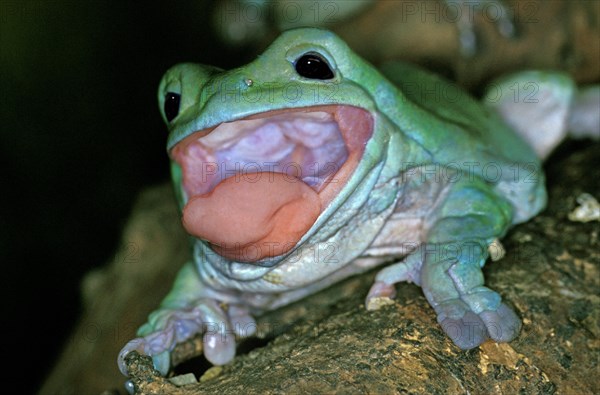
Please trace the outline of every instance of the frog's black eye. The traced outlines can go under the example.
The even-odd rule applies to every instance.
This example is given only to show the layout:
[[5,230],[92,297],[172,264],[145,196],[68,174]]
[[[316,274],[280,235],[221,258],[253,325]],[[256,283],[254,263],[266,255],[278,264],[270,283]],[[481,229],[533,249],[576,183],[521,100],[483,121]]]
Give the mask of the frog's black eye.
[[164,111],[167,121],[171,121],[177,116],[179,112],[180,102],[180,95],[176,93],[171,92],[167,92],[165,96],[164,107]]
[[298,74],[303,77],[313,79],[325,80],[334,78],[334,74],[326,60],[318,54],[312,53],[307,53],[298,58],[295,63],[295,68]]

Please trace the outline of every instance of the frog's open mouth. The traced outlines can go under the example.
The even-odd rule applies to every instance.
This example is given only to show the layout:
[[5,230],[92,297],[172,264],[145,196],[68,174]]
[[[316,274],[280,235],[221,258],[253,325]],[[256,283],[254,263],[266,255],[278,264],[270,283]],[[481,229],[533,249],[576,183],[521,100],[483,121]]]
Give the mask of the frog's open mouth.
[[169,154],[182,167],[183,187],[187,200],[183,213],[183,222],[187,231],[194,236],[208,241],[216,252],[229,259],[244,262],[251,262],[285,253],[292,249],[314,223],[322,211],[341,191],[357,166],[363,154],[366,144],[373,132],[373,119],[368,111],[354,106],[333,105],[269,111],[195,132],[174,146]]

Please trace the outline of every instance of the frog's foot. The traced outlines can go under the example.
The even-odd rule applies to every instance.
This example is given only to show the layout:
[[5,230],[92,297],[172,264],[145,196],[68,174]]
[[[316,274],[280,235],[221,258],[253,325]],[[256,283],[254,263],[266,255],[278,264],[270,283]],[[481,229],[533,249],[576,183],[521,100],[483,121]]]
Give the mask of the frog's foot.
[[162,375],[166,375],[169,371],[171,359],[170,354],[177,344],[189,339],[198,334],[203,334],[203,346],[204,354],[208,361],[215,365],[222,365],[231,361],[235,355],[235,336],[243,337],[252,335],[256,329],[256,323],[244,308],[235,306],[229,306],[226,312],[217,301],[210,299],[201,299],[194,308],[186,309],[162,309],[151,314],[148,321],[138,332],[139,337],[128,342],[119,354],[118,360],[119,368],[123,374],[128,375],[124,357],[133,350],[152,357],[154,366]]
[[466,350],[471,349],[478,346],[486,340],[490,338],[498,342],[507,342],[512,340],[518,335],[521,325],[521,321],[513,311],[503,303],[499,303],[497,307],[493,309],[479,311],[479,309],[474,310],[466,303],[461,299],[452,299],[434,307],[438,315],[437,320],[442,327],[444,331],[459,348]]
[[386,305],[394,304],[392,299],[396,296],[395,284],[401,282],[412,282],[420,286],[420,272],[422,264],[421,254],[413,252],[402,261],[387,266],[377,273],[374,283],[370,289],[365,301],[365,306],[368,311],[377,310]]

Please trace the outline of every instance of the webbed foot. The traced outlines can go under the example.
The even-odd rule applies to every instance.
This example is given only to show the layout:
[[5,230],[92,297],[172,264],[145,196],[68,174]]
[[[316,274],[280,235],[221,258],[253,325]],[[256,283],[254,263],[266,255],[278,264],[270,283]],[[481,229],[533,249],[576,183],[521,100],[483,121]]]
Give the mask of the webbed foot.
[[119,368],[123,374],[127,376],[125,357],[128,353],[134,350],[152,357],[155,368],[164,376],[168,373],[171,363],[171,353],[177,344],[189,339],[198,334],[203,334],[204,354],[208,361],[215,365],[222,365],[231,361],[235,355],[236,341],[235,336],[245,337],[252,335],[256,329],[256,323],[243,307],[229,306],[225,309],[216,300],[208,299],[200,299],[193,308],[185,309],[160,309],[151,314],[147,323],[138,330],[139,337],[132,340],[125,345],[119,354],[118,359]]
[[494,340],[498,342],[508,342],[515,338],[519,333],[521,326],[521,321],[513,311],[503,303],[500,303],[495,310],[484,310],[478,313],[474,312],[467,304],[460,299],[454,299],[445,302],[435,307],[437,314],[437,320],[445,332],[458,347],[464,350],[475,348],[488,339]]
[[[481,269],[487,257],[489,242],[464,242],[461,252],[454,256],[450,256],[439,253],[440,249],[432,249],[438,254],[428,253],[421,271],[421,283],[424,294],[437,314],[437,320],[445,332],[459,348],[467,350],[478,346],[486,340],[490,339],[500,342],[508,342],[517,336],[521,327],[521,321],[513,311],[503,303],[500,295],[484,285],[484,278]],[[446,244],[438,247],[447,247],[453,244]]]

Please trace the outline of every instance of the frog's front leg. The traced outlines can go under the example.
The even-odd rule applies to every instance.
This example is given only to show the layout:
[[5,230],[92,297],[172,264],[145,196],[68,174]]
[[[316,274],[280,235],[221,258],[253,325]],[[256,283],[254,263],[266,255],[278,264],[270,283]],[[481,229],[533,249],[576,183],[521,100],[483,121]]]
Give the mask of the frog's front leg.
[[124,359],[127,354],[134,350],[152,357],[155,368],[164,375],[168,373],[170,366],[170,354],[176,345],[198,334],[203,334],[203,351],[207,360],[216,365],[222,365],[232,360],[235,354],[235,336],[251,336],[256,328],[256,323],[244,306],[235,304],[235,298],[225,295],[219,295],[202,282],[192,262],[188,262],[179,272],[173,288],[156,311],[150,314],[147,323],[140,327],[137,333],[139,337],[132,340],[125,345],[119,354],[118,361],[121,372],[127,376],[127,371]]
[[484,279],[481,270],[487,256],[485,240],[467,242],[427,245],[421,275],[421,286],[426,297],[436,312],[438,322],[454,343],[462,349],[470,349],[476,347],[488,338],[501,342],[511,341],[518,334],[521,324],[515,313],[502,302],[499,294],[484,286]]
[[377,306],[371,300],[383,297],[393,297],[393,284],[402,281],[411,281],[421,286],[427,299],[436,312],[438,321],[443,329],[456,345],[463,349],[475,348],[489,337],[499,342],[511,341],[518,334],[521,324],[515,313],[502,302],[500,295],[484,286],[484,278],[481,270],[488,256],[488,245],[497,237],[501,236],[510,224],[512,212],[510,205],[491,191],[483,182],[475,181],[471,183],[459,183],[453,186],[441,205],[434,210],[429,221],[426,242],[408,256],[404,261],[385,268],[379,273],[367,299],[367,306]]

